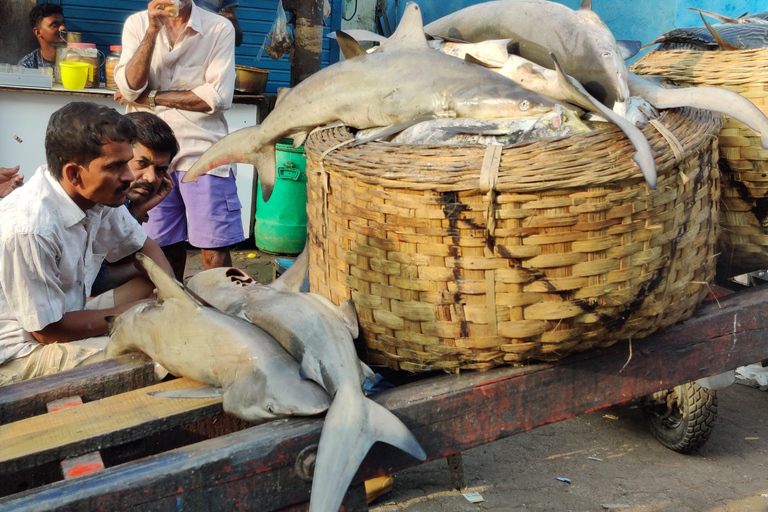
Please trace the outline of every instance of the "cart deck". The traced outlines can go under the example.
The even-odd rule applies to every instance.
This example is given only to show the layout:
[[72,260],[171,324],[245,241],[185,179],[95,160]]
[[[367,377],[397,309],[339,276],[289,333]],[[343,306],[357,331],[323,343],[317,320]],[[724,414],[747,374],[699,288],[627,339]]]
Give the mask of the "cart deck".
[[[409,427],[432,460],[452,456],[470,448],[557,421],[629,401],[700,378],[721,373],[768,357],[768,287],[755,287],[705,304],[688,320],[650,338],[617,344],[609,348],[572,355],[558,362],[520,367],[504,367],[481,373],[429,376],[371,397],[395,413]],[[304,510],[311,485],[302,475],[309,469],[323,423],[321,418],[280,420],[250,427],[221,413],[220,405],[207,403],[181,420],[157,420],[150,429],[129,428],[106,434],[85,444],[73,442],[43,456],[34,451],[5,462],[19,472],[5,470],[4,489],[13,483],[36,480],[27,473],[42,465],[97,449],[122,451],[140,441],[145,445],[136,451],[140,458],[112,465],[97,473],[68,480],[47,483],[0,498],[1,510],[104,510],[117,509],[156,510]],[[87,401],[154,385],[151,364],[141,357],[133,360],[109,361],[0,389],[0,419],[5,423],[24,421],[44,411],[46,402],[78,393]],[[363,480],[419,464],[417,460],[389,446],[376,444],[361,466],[345,499],[344,510],[366,510]]]

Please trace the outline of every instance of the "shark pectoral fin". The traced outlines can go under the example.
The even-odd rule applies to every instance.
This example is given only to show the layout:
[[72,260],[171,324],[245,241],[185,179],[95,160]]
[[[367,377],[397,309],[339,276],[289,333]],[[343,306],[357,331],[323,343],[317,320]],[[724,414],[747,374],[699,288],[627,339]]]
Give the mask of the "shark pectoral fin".
[[641,41],[623,40],[616,40],[617,44],[621,52],[622,60],[627,60],[635,56],[639,51],[642,44]]
[[339,315],[343,323],[354,339],[359,336],[359,326],[356,311],[353,300],[351,299],[339,307]]
[[299,374],[301,378],[313,381],[323,387],[323,378],[319,363],[317,359],[305,353],[300,364],[299,370]]
[[182,389],[151,392],[147,394],[157,398],[213,398],[222,397],[222,387],[206,386],[198,386],[196,387]]
[[467,53],[464,59],[466,63],[480,65],[487,68],[491,68],[496,67],[490,63],[486,62],[479,58],[471,54]]
[[235,131],[218,141],[206,151],[184,175],[182,182],[196,181],[201,174],[220,166],[233,163],[252,163],[253,153],[251,148],[259,148],[263,145],[258,143],[259,135],[261,131],[261,125]]
[[342,53],[346,59],[351,59],[358,56],[367,54],[365,48],[363,48],[361,44],[351,36],[341,30],[337,30],[335,33],[337,42]]
[[375,381],[376,377],[375,373],[367,364],[362,361],[360,361],[361,368],[364,381],[366,379],[371,381]]

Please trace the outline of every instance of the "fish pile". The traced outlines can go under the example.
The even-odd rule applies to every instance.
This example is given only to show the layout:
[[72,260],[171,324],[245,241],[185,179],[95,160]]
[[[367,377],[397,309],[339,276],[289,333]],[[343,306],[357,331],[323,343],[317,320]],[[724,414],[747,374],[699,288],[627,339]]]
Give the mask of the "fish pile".
[[[744,15],[738,18],[729,17],[695,8],[690,8],[700,13],[704,26],[677,28],[666,32],[644,47],[659,44],[660,51],[675,50],[687,50],[704,51],[758,49],[768,47],[768,11],[750,15]],[[705,19],[704,15],[717,19],[722,23],[712,25]]]
[[[182,178],[183,182],[196,181],[199,175],[221,165],[239,162],[253,164],[260,178],[263,200],[269,201],[275,182],[275,145],[283,136],[293,138],[295,148],[301,145],[311,130],[339,123],[358,130],[377,129],[360,137],[356,144],[372,140],[388,140],[412,126],[429,121],[417,137],[413,130],[396,141],[428,144],[460,135],[460,142],[516,144],[538,137],[562,136],[594,127],[577,122],[579,116],[615,123],[634,146],[634,159],[650,188],[656,188],[656,164],[649,143],[638,126],[662,109],[688,106],[707,109],[732,116],[763,135],[763,147],[768,150],[768,119],[742,96],[719,88],[720,93],[671,89],[630,74],[624,61],[639,48],[639,44],[619,42],[591,8],[591,0],[583,0],[578,10],[545,0],[498,0],[470,6],[423,26],[420,8],[411,1],[406,5],[400,23],[390,38],[372,37],[381,44],[368,53],[353,36],[366,40],[364,31],[335,34],[346,59],[327,67],[279,95],[274,109],[259,126],[237,130],[212,146]],[[501,126],[509,127],[506,137],[497,137]],[[477,43],[496,39],[481,47]]]

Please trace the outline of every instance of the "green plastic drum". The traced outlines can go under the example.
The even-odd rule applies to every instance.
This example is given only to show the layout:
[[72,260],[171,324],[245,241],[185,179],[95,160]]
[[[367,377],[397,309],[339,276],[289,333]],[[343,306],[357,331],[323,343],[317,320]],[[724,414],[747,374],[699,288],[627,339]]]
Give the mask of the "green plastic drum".
[[298,254],[304,249],[307,232],[307,223],[306,204],[307,200],[306,183],[306,160],[303,146],[293,148],[291,139],[281,139],[276,145],[276,178],[272,195],[267,203],[262,200],[261,182],[258,183],[254,233],[255,244],[260,251],[276,254]]

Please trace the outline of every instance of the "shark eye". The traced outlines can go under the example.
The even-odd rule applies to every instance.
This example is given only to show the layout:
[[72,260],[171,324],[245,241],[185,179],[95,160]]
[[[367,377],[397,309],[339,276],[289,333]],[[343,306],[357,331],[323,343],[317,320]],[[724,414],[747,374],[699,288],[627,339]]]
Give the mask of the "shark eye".
[[611,57],[613,56],[612,52],[604,52],[603,54],[602,52],[602,57],[606,58]]
[[521,100],[519,104],[519,108],[521,111],[525,111],[529,109],[531,105],[529,101],[527,100]]
[[273,404],[268,404],[266,408],[266,409],[270,414],[274,414],[274,408]]

